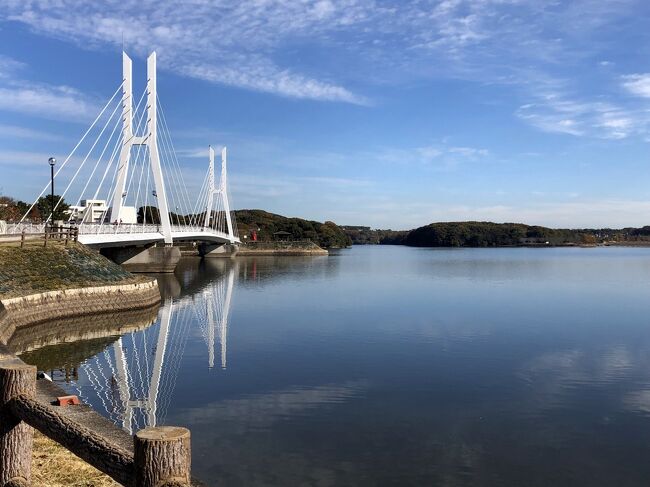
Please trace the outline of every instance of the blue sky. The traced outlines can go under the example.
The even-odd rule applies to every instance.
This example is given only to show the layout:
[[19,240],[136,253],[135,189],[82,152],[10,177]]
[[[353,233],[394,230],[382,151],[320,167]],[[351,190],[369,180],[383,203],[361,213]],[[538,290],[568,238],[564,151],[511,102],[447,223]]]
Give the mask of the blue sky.
[[261,208],[286,215],[403,230],[434,221],[468,220],[515,221],[559,227],[641,226],[650,222],[650,3],[633,0],[474,0],[470,1],[270,0],[158,2],[154,0],[93,2],[62,0],[54,2],[0,0],[0,192],[31,201],[48,179],[47,157],[65,157],[120,82],[122,42],[134,61],[135,92],[144,84],[146,56],[153,49],[158,55],[158,88],[186,181],[191,188],[200,186],[207,163],[207,144],[228,146],[231,190],[235,208]]

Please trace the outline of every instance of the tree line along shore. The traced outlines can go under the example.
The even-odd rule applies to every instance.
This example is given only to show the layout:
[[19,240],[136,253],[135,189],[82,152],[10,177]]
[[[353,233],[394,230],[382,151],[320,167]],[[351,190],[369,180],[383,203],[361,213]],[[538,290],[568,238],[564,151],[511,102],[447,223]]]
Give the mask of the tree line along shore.
[[[278,233],[293,241],[308,240],[323,248],[344,248],[354,244],[404,245],[418,247],[485,247],[591,245],[603,244],[650,245],[650,227],[613,229],[609,228],[591,229],[558,229],[519,223],[500,223],[476,221],[444,222],[433,223],[410,230],[373,229],[368,226],[338,225],[331,221],[322,222],[293,217],[288,217],[258,209],[243,209],[234,211],[238,231],[243,243],[253,240],[260,242],[270,242],[278,239]],[[0,196],[0,219],[9,222],[19,221],[31,205],[7,196]],[[28,216],[31,221],[38,223],[51,207],[50,195],[39,199]],[[148,206],[137,208],[138,222],[145,220],[151,224],[161,221],[157,208]],[[62,200],[53,218],[66,221],[68,205]],[[170,217],[173,222],[191,219],[202,219],[204,215],[183,215],[171,212]],[[55,195],[53,200],[59,202],[59,196]]]
[[501,223],[470,221],[463,222],[446,222],[432,223],[409,231],[380,230],[362,226],[343,226],[342,228],[354,244],[403,245],[417,247],[501,247],[524,246],[559,246],[608,244],[641,245],[650,244],[650,227],[614,229],[555,229],[518,223]]

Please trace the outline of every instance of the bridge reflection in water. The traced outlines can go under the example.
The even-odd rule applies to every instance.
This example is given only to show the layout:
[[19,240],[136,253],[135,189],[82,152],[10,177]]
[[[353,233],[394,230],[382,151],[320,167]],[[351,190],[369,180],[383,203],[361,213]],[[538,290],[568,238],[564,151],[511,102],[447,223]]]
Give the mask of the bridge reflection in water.
[[177,276],[165,276],[158,279],[164,301],[159,309],[86,317],[32,327],[13,339],[10,347],[26,361],[48,371],[55,369],[54,377],[65,380],[65,387],[77,394],[82,401],[91,405],[101,413],[130,432],[149,426],[164,424],[176,384],[182,357],[189,336],[199,331],[207,348],[206,366],[212,370],[217,362],[221,370],[227,367],[228,321],[237,268],[237,262],[220,259],[208,259],[200,263],[194,260],[188,265],[182,266]]

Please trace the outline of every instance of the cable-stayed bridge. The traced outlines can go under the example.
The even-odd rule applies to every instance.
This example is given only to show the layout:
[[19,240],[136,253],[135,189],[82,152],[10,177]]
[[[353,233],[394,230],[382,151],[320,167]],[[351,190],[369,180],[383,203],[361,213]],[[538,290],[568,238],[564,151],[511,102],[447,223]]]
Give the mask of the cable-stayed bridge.
[[[79,241],[97,248],[143,246],[160,243],[169,248],[176,242],[190,241],[208,244],[236,244],[240,242],[228,195],[226,148],[221,149],[221,174],[215,173],[215,151],[209,147],[209,164],[201,186],[194,184],[201,176],[196,177],[179,163],[157,90],[156,52],[147,58],[147,82],[141,95],[134,96],[131,58],[124,52],[122,82],[67,157],[55,167],[54,182],[60,197],[46,215],[36,215],[36,202],[50,190],[49,181],[19,223],[8,226],[8,233],[42,232],[51,224],[63,199],[73,203],[63,223],[78,226]],[[33,220],[43,220],[39,225]]]

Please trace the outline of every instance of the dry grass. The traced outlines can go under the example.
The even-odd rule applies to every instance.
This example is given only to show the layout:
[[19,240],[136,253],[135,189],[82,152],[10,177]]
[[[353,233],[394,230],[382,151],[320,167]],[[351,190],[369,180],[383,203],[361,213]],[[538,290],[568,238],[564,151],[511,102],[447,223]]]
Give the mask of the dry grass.
[[44,487],[116,487],[120,485],[55,442],[35,430],[32,469],[32,485]]

